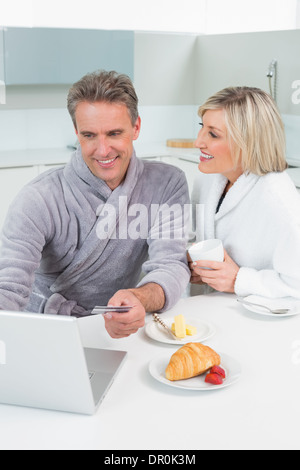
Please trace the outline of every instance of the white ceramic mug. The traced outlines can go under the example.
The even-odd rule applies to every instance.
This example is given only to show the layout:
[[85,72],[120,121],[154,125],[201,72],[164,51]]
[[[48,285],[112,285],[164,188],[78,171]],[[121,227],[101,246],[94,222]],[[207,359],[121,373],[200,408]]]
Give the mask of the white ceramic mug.
[[209,239],[195,244],[191,247],[190,247],[188,251],[191,258],[193,262],[201,260],[206,260],[224,262],[224,250],[223,245],[221,240],[217,239]]

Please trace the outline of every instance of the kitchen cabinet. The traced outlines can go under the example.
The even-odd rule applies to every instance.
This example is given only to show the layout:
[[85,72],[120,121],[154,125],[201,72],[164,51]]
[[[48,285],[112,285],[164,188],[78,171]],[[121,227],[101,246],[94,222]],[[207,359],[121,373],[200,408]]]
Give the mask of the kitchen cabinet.
[[[65,163],[64,158],[67,158],[63,153],[61,163],[39,163],[25,167],[17,166],[13,168],[0,168],[0,195],[1,199],[0,214],[0,230],[1,230],[10,204],[25,184],[40,174],[48,170],[63,166]],[[150,160],[158,160],[178,167],[184,171],[186,175],[190,192],[191,194],[194,178],[197,173],[197,164],[189,161],[186,161],[174,156],[156,156]]]
[[21,167],[14,167],[0,168],[0,195],[1,199],[0,212],[0,232],[1,230],[10,204],[22,188],[26,184],[42,173],[51,169],[61,167],[65,165],[63,158],[61,163],[38,164]]
[[298,191],[300,194],[300,168],[289,168],[288,167],[287,172],[295,184]]
[[43,164],[24,167],[6,168],[0,168],[0,195],[1,199],[0,214],[0,231],[1,231],[9,206],[18,193],[22,188],[25,185],[37,176],[42,173],[48,170],[60,167],[64,165],[64,163],[59,164]]
[[[182,157],[177,157],[171,156],[169,157],[162,157],[161,160],[166,163],[173,165],[181,169],[185,174],[187,181],[189,190],[190,198],[192,193],[194,182],[196,176],[198,171],[198,164],[194,162],[186,160]],[[189,218],[190,216],[189,231],[189,237],[192,238],[194,237],[192,227],[192,207],[190,204]]]
[[198,168],[198,164],[194,162],[190,161],[184,159],[184,157],[172,156],[162,156],[158,157],[154,157],[150,159],[153,160],[158,160],[171,165],[175,166],[179,168],[185,173],[187,180],[189,188],[190,196],[192,191],[195,178],[197,176]]
[[4,72],[4,32],[2,28],[0,28],[0,81],[4,82],[4,77],[5,79]]
[[4,65],[4,32],[2,28],[0,28],[0,106],[5,104],[6,100],[5,82]]
[[184,158],[179,158],[178,157],[176,166],[177,166],[182,170],[183,170],[186,176],[189,187],[190,194],[190,196],[193,188],[194,182],[194,181],[199,171],[198,168],[198,163],[193,162],[185,160]]
[[134,33],[130,31],[112,31],[52,28],[6,28],[4,32],[5,62],[5,80],[7,85],[50,84],[70,84],[78,80],[87,73],[100,69],[114,70],[127,74],[133,79],[134,49]]
[[65,166],[65,163],[60,163],[62,164],[42,164],[37,166],[37,170],[38,174],[44,173],[45,172],[49,170],[59,168]]
[[27,183],[38,175],[38,166],[27,166],[29,167],[7,168],[2,168],[0,171],[0,196],[1,200],[0,211],[0,229],[1,231],[9,206],[18,193],[22,188]]

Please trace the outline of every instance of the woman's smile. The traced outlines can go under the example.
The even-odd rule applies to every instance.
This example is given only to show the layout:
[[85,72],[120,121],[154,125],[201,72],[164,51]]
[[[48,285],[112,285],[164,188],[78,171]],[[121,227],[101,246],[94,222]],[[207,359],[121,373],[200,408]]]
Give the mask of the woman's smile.
[[212,155],[207,154],[204,152],[200,150],[200,160],[201,162],[205,162],[210,160],[214,158]]

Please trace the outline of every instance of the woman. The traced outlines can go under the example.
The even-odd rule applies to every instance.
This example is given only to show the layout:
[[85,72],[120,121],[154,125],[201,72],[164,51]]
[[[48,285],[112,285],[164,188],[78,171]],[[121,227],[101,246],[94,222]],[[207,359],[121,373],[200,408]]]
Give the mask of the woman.
[[275,103],[267,93],[255,88],[238,87],[224,89],[209,99],[198,111],[203,123],[196,142],[196,147],[200,149],[199,179],[196,180],[192,196],[196,227],[197,241],[203,239],[218,238],[222,240],[225,250],[224,262],[200,261],[190,264],[192,274],[191,284],[206,284],[218,291],[235,293],[240,296],[254,294],[271,298],[290,296],[300,298],[300,198],[295,186],[286,171],[284,127]]

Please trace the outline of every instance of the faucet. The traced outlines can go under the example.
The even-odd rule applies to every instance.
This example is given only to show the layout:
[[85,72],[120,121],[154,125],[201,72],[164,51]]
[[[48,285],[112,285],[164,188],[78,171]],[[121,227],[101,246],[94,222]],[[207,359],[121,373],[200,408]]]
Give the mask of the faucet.
[[277,64],[277,60],[273,59],[275,60],[272,60],[269,66],[269,67],[267,75],[268,78],[272,78],[276,72]]
[[[272,96],[276,102],[277,100],[277,74],[278,70],[277,67],[277,63],[278,63],[276,59],[273,59],[269,65],[269,70],[268,68],[267,76],[269,80],[269,85],[271,97]],[[274,80],[274,86],[272,89],[272,77]]]

